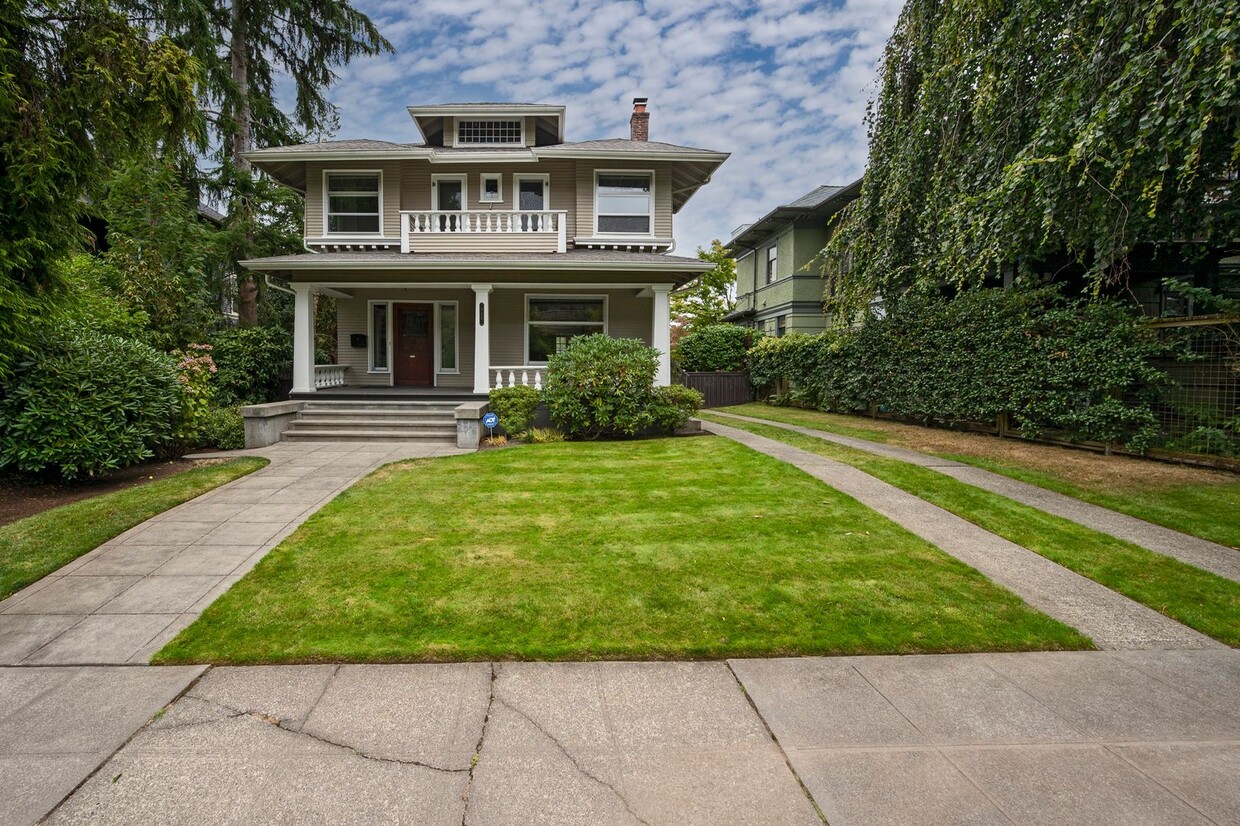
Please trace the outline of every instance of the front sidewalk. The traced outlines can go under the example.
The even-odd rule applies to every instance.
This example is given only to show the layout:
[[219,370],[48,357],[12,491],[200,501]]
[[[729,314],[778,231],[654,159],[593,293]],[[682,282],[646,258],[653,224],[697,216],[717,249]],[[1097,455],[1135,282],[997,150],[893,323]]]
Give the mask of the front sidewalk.
[[241,453],[269,458],[269,466],[169,510],[133,528],[0,603],[0,664],[45,665],[144,663],[303,522],[338,493],[383,464],[404,459],[466,453],[453,447],[419,443],[341,443],[280,444]]
[[[659,663],[482,663],[447,665],[336,665],[213,668],[142,729],[52,814],[49,823],[357,822],[607,824],[819,824],[942,823],[1177,824],[1233,823],[1240,799],[1240,651],[1090,652],[820,658]],[[0,719],[0,746],[31,738],[30,704]],[[83,723],[43,720],[44,742],[72,742],[55,730]],[[29,821],[42,813],[6,804],[3,822]],[[3,676],[65,669],[0,669]],[[163,674],[172,668],[110,669]]]

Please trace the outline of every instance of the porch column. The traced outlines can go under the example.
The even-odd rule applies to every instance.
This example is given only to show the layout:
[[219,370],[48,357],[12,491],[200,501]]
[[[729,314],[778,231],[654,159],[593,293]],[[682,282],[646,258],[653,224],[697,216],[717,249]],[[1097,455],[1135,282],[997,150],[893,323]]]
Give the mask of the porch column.
[[652,345],[659,353],[659,364],[655,382],[655,386],[667,386],[671,384],[670,339],[670,301],[669,296],[672,285],[652,285],[654,303],[653,315]]
[[493,286],[489,285],[470,285],[475,295],[473,315],[475,334],[474,369],[474,393],[488,394],[490,388],[489,379],[490,358],[489,327],[490,322],[489,295]]
[[312,284],[292,284],[295,293],[293,347],[293,393],[315,392],[314,367],[314,317]]

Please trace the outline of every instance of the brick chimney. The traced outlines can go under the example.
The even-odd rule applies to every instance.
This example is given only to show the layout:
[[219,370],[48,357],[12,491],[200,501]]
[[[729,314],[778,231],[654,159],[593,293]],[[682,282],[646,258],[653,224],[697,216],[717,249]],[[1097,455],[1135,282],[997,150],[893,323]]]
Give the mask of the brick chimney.
[[633,99],[633,112],[630,120],[631,140],[645,142],[649,141],[649,114],[646,110],[648,98],[639,97]]

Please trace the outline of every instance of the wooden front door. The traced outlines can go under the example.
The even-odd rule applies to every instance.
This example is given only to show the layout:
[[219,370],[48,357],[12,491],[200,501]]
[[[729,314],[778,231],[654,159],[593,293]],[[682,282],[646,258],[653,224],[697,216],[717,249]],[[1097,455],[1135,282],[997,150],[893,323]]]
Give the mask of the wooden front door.
[[433,304],[408,304],[396,303],[394,307],[395,323],[394,366],[394,384],[404,386],[433,386]]

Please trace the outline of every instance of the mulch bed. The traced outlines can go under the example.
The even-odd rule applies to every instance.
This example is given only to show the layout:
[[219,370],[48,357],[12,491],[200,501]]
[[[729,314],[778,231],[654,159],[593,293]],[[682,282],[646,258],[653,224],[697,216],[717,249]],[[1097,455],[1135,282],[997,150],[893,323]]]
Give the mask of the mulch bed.
[[0,525],[5,525],[58,506],[104,494],[137,486],[152,481],[168,477],[194,468],[217,463],[222,460],[192,460],[179,459],[152,461],[115,472],[101,478],[68,484],[34,483],[18,478],[0,475]]

